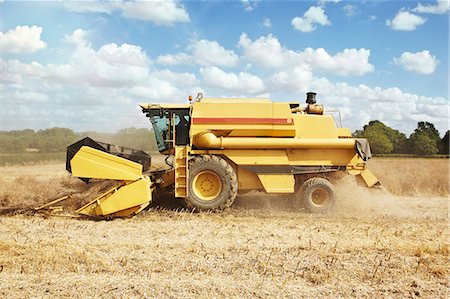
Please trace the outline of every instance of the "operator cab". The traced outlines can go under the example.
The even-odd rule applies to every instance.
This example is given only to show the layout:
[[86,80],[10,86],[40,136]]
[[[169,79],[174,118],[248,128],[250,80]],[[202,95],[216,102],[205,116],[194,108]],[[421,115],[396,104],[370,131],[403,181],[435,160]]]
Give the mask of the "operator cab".
[[190,105],[176,105],[140,104],[143,111],[150,120],[152,124],[158,149],[160,153],[169,153],[175,145],[180,146],[189,145],[190,141],[189,135],[190,125]]

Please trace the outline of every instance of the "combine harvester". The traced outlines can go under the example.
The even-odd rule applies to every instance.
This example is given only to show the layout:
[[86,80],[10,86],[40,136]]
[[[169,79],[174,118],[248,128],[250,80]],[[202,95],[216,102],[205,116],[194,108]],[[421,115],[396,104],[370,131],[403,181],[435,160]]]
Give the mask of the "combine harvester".
[[195,102],[189,96],[190,104],[139,104],[152,124],[159,152],[165,155],[174,156],[170,170],[148,171],[151,157],[142,151],[121,148],[113,150],[114,146],[99,143],[86,138],[68,147],[66,167],[73,176],[84,180],[97,179],[118,181],[118,185],[76,211],[83,215],[108,218],[133,216],[146,208],[155,196],[169,192],[184,201],[187,207],[199,210],[214,210],[230,207],[238,194],[253,190],[260,190],[270,194],[286,194],[297,202],[303,201],[311,213],[325,213],[335,205],[336,197],[332,183],[328,180],[334,172],[345,172],[362,178],[368,188],[379,184],[378,179],[368,170],[365,162],[371,157],[368,140],[351,138],[350,130],[337,125],[332,114],[325,113],[322,105],[316,104],[316,93],[308,93],[305,106],[293,103],[256,99],[203,99],[200,93]]

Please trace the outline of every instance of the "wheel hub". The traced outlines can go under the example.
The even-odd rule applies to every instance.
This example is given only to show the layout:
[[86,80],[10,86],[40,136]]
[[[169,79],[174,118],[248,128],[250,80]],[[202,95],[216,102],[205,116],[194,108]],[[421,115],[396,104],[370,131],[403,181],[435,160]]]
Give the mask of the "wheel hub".
[[317,206],[325,206],[329,203],[330,199],[329,193],[324,189],[322,188],[318,188],[312,191],[312,202]]
[[207,201],[214,200],[220,193],[222,189],[222,182],[219,176],[215,173],[211,171],[201,171],[194,177],[193,182],[192,188],[196,196],[201,199]]

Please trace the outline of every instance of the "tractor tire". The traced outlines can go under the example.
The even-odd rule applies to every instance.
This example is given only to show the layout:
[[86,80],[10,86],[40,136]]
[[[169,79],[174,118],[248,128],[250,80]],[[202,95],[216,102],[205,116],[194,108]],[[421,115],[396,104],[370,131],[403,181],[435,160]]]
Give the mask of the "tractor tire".
[[194,208],[202,211],[211,210],[223,209],[231,206],[236,198],[238,187],[237,177],[235,172],[229,163],[222,158],[212,155],[200,155],[189,161],[189,176],[188,197],[183,200],[188,208]]
[[311,213],[322,214],[329,212],[334,208],[336,200],[336,194],[334,190],[333,186],[327,179],[321,178],[315,177],[317,178],[312,178],[303,183],[298,192],[298,194],[303,200],[307,210]]

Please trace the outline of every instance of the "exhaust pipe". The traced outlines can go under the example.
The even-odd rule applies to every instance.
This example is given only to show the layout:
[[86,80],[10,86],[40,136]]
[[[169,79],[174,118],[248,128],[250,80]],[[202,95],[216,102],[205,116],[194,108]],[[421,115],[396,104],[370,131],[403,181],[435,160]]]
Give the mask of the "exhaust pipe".
[[309,104],[316,104],[316,93],[314,92],[308,92],[307,95],[306,103]]

